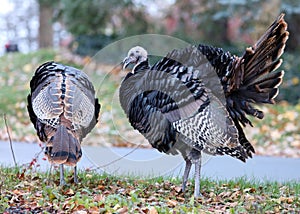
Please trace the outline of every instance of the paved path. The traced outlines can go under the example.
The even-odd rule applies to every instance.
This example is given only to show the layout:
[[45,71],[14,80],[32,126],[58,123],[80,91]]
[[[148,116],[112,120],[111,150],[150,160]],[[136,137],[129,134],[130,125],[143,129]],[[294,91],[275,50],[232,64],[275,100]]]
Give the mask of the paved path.
[[[180,156],[170,156],[162,154],[153,149],[139,149],[132,151],[132,148],[106,148],[83,146],[83,156],[78,165],[79,169],[83,169],[98,166],[101,170],[113,174],[120,174],[144,176],[156,176],[160,175],[167,176],[181,176],[184,168],[184,162]],[[245,176],[251,179],[253,178],[260,181],[268,180],[275,181],[286,181],[295,180],[300,182],[300,159],[256,156],[244,163],[227,156],[209,157],[205,156],[203,161],[202,176],[214,179],[231,179]],[[32,159],[41,149],[37,144],[14,143],[13,148],[18,164],[29,163]],[[10,148],[9,143],[5,142],[0,142],[0,164],[5,166],[9,165],[13,165],[13,160]],[[42,153],[39,158],[40,169],[45,170],[49,169],[50,164],[42,159],[44,155]],[[127,157],[120,158],[125,155]]]

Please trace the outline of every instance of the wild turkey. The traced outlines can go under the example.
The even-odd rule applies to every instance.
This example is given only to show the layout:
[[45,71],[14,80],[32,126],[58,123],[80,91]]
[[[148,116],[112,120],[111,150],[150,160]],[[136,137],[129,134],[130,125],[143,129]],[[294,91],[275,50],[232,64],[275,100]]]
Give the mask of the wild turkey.
[[28,96],[28,110],[30,118],[37,132],[38,137],[41,141],[46,143],[45,153],[51,163],[60,165],[60,185],[65,185],[63,165],[74,166],[74,182],[77,183],[77,170],[76,165],[82,156],[81,145],[82,139],[93,129],[96,124],[100,109],[100,105],[95,97],[95,90],[87,75],[78,69],[53,62],[46,62],[37,69],[30,83],[31,92]]
[[152,66],[149,65],[147,51],[139,46],[130,49],[127,56],[123,61],[123,69],[130,64],[134,64],[132,71],[128,73],[122,82],[120,89],[120,103],[132,126],[140,132],[150,143],[153,147],[168,154],[182,153],[186,163],[183,179],[182,190],[185,190],[188,177],[192,164],[195,164],[195,197],[200,196],[201,151],[214,155],[229,155],[245,162],[247,158],[251,158],[255,150],[244,134],[243,127],[247,124],[252,125],[245,115],[250,115],[262,119],[265,114],[252,106],[251,103],[268,103],[273,104],[278,92],[278,87],[281,83],[284,71],[274,72],[282,63],[281,56],[288,38],[287,23],[283,20],[285,15],[281,14],[254,46],[247,48],[244,54],[240,57],[234,56],[220,48],[203,45],[192,46],[179,50],[174,50]]

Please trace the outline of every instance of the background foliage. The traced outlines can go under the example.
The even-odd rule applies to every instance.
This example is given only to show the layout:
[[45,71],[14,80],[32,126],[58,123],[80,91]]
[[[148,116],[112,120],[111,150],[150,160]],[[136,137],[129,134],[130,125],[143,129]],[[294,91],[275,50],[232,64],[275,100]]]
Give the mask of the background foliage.
[[[242,54],[246,47],[253,44],[264,33],[266,28],[272,23],[281,12],[286,13],[286,19],[289,24],[290,38],[287,44],[287,50],[289,53],[284,56],[286,72],[286,80],[280,95],[279,100],[283,99],[295,104],[299,101],[300,96],[299,94],[300,86],[299,81],[300,77],[299,64],[297,58],[299,58],[300,28],[300,7],[298,1],[294,0],[269,0],[263,1],[251,0],[247,1],[242,0],[238,1],[226,0],[181,0],[161,2],[147,0],[142,2],[131,0],[115,0],[111,1],[99,0],[78,0],[74,1],[68,0],[63,0],[54,4],[56,11],[55,20],[62,22],[75,38],[71,46],[76,53],[82,55],[93,55],[102,48],[114,41],[133,35],[148,33],[158,33],[170,35],[192,43],[205,43],[222,47],[226,50],[238,55]],[[156,10],[149,10],[154,7]]]

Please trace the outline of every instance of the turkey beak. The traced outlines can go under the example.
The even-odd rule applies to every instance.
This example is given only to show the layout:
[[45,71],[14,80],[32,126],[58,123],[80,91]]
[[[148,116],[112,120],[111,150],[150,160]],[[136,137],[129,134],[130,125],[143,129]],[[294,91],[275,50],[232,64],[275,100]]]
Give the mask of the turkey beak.
[[131,63],[135,63],[136,61],[136,59],[135,58],[131,56],[132,57],[129,56],[124,59],[122,65],[123,63],[123,70],[127,68],[129,64],[130,65]]

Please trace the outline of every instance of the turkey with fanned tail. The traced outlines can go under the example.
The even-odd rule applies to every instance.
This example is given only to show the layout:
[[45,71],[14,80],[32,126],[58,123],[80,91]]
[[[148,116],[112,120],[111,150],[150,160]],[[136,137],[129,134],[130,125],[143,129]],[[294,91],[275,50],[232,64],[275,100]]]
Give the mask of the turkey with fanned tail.
[[46,62],[37,69],[30,83],[31,92],[28,96],[28,112],[31,120],[37,132],[38,137],[41,141],[46,143],[45,153],[51,163],[60,165],[60,185],[65,185],[63,165],[74,166],[74,182],[77,183],[77,170],[76,165],[82,156],[81,145],[82,140],[95,126],[98,121],[100,106],[97,98],[95,98],[95,90],[87,75],[83,72],[72,67],[53,62]]
[[278,93],[278,88],[282,81],[283,71],[275,71],[282,63],[281,57],[288,37],[287,24],[284,19],[284,15],[282,13],[275,22],[271,25],[263,36],[251,47],[247,48],[244,54],[240,57],[235,56],[221,49],[205,45],[191,46],[178,50],[174,50],[153,65],[149,65],[147,52],[143,47],[137,46],[129,50],[127,57],[123,61],[124,70],[130,64],[134,65],[133,69],[126,76],[122,82],[120,89],[120,103],[132,126],[140,132],[149,142],[155,148],[162,152],[169,154],[182,154],[186,163],[183,179],[182,189],[185,190],[188,177],[192,164],[195,164],[195,187],[194,194],[197,198],[200,194],[201,151],[213,155],[229,155],[245,162],[247,158],[251,158],[255,150],[244,134],[243,127],[247,124],[252,125],[246,115],[250,115],[262,119],[264,115],[262,111],[255,108],[250,104],[273,103]]

